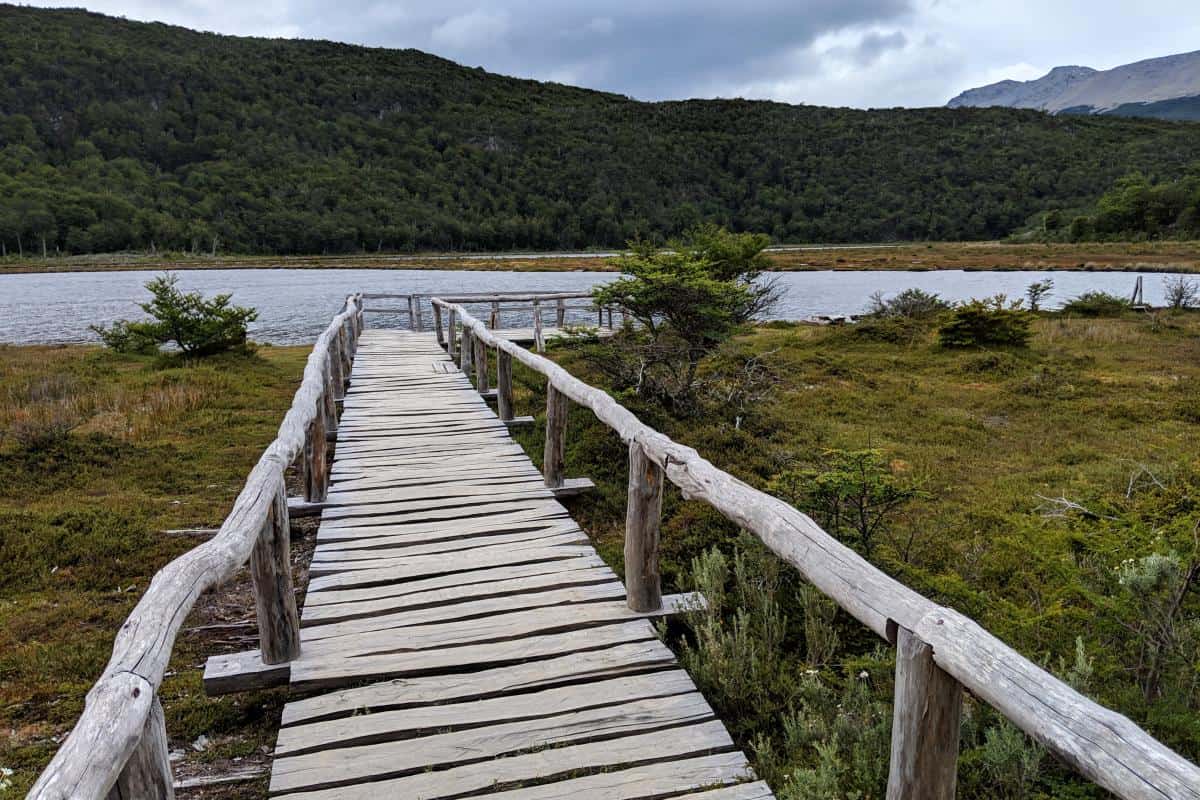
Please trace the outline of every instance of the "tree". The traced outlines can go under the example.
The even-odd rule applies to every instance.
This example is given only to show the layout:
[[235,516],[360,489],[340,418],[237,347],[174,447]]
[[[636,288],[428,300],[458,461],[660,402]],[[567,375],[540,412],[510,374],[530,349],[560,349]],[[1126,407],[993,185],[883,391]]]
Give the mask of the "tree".
[[616,305],[625,308],[636,324],[614,339],[611,346],[622,350],[610,364],[623,364],[617,371],[628,377],[632,363],[636,390],[645,395],[658,395],[675,410],[686,412],[694,407],[698,369],[702,359],[730,338],[739,328],[770,308],[779,296],[773,282],[761,279],[768,262],[763,252],[770,240],[761,234],[735,234],[712,224],[696,228],[662,249],[644,240],[629,242],[629,252],[616,259],[616,266],[627,276],[597,288],[593,294],[597,305]]
[[1026,289],[1026,297],[1030,311],[1035,312],[1040,310],[1042,301],[1051,294],[1054,284],[1053,279],[1045,279],[1030,284]]
[[1200,299],[1200,288],[1195,281],[1187,278],[1182,275],[1173,275],[1164,279],[1165,297],[1168,307],[1177,310],[1182,310],[1194,307]]
[[152,294],[151,302],[139,304],[153,321],[137,321],[119,320],[109,328],[91,326],[106,345],[120,352],[148,352],[165,343],[174,343],[185,356],[205,356],[242,347],[246,344],[248,323],[257,318],[256,309],[230,305],[231,294],[221,294],[207,300],[200,292],[183,293],[178,288],[176,275],[166,274],[147,282],[146,287]]

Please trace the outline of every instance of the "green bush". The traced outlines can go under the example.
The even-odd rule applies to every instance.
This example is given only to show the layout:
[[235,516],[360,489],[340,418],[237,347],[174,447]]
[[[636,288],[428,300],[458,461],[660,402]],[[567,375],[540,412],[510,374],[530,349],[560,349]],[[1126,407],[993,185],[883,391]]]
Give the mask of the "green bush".
[[177,288],[177,276],[166,274],[147,282],[146,287],[152,294],[151,302],[139,304],[152,319],[148,321],[119,320],[110,327],[90,326],[107,347],[122,353],[142,353],[155,352],[161,344],[172,343],[186,356],[207,356],[244,347],[247,341],[247,324],[258,317],[255,309],[230,305],[231,294],[220,294],[208,299],[198,292],[184,293]]
[[1131,308],[1130,302],[1123,298],[1101,291],[1091,291],[1083,294],[1067,302],[1061,309],[1062,313],[1088,317],[1119,317]]
[[927,319],[949,309],[951,305],[934,293],[929,293],[917,288],[909,288],[886,300],[881,291],[872,294],[869,316],[882,318],[899,317],[913,319]]
[[1006,346],[1025,347],[1031,335],[1029,313],[1021,307],[1021,301],[1008,302],[1002,294],[991,298],[972,300],[956,307],[950,317],[939,329],[939,342],[944,347]]

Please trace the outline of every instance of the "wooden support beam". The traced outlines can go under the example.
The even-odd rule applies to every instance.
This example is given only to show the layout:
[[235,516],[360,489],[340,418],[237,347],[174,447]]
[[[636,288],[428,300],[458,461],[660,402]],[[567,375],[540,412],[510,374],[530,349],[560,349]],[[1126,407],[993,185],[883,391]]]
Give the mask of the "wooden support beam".
[[662,597],[659,564],[659,540],[664,474],[662,468],[648,457],[640,444],[636,441],[629,443],[629,466],[626,528],[624,545],[625,579],[629,607],[636,611],[651,611],[660,607]]
[[886,800],[951,800],[955,798],[962,694],[962,686],[934,663],[933,648],[904,627],[897,628],[897,651],[890,768]]
[[324,502],[308,502],[302,497],[288,497],[288,513],[290,519],[295,519],[320,515],[327,504]]
[[117,780],[108,792],[106,800],[175,800],[174,785],[169,757],[169,748],[163,709],[156,695],[146,719],[139,742],[118,776]]
[[498,301],[493,301],[491,304],[491,310],[488,328],[495,330],[499,328],[500,310],[500,305]]
[[307,502],[320,502],[325,500],[328,483],[327,442],[323,411],[324,403],[322,398],[317,401],[316,413],[306,429],[303,457],[305,482],[304,497]]
[[474,365],[476,389],[482,394],[488,392],[490,388],[489,383],[489,379],[487,349],[487,345],[481,338],[476,338],[474,344]]
[[547,412],[543,468],[545,485],[552,488],[562,486],[564,482],[566,425],[569,409],[569,398],[548,381],[547,388]]
[[510,419],[501,421],[509,428],[524,427],[535,425],[535,418],[532,416],[522,416],[518,417],[514,417]]
[[434,320],[434,326],[438,345],[444,349],[447,346],[443,329],[442,310],[439,305],[433,303],[432,308]]
[[498,414],[501,420],[507,422],[514,418],[512,389],[512,355],[503,350],[497,350],[497,380]]
[[328,362],[328,369],[333,385],[333,395],[335,402],[344,400],[345,384],[342,359],[338,350],[340,341],[336,336],[331,339],[327,358]]
[[541,353],[545,353],[545,340],[543,331],[540,300],[533,300],[533,317],[534,343],[536,352]]
[[470,330],[464,326],[462,330],[460,344],[460,368],[464,374],[469,374],[472,360],[473,348],[473,336]]
[[565,300],[561,299],[556,301],[556,326],[561,329],[565,326],[566,310]]
[[293,660],[300,654],[300,628],[291,569],[288,501],[285,486],[281,478],[273,504],[252,551],[250,563],[254,587],[261,653],[265,664],[276,664]]
[[585,477],[580,478],[564,478],[561,485],[554,487],[550,487],[553,494],[556,499],[577,496],[596,489],[594,482],[590,479]]
[[449,346],[448,351],[452,360],[457,360],[458,346],[458,334],[456,330],[457,324],[457,311],[452,309],[449,313],[448,320],[448,332],[447,337]]
[[323,371],[322,406],[322,412],[327,436],[332,435],[335,439],[339,420],[337,400],[335,400],[335,384],[331,374],[329,361],[327,359]]

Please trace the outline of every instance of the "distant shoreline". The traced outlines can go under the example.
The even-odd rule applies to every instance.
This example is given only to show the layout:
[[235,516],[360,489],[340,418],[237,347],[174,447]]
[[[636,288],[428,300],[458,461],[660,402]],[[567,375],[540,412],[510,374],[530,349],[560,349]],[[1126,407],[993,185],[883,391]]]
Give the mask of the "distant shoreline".
[[[992,271],[996,270],[1164,272],[1200,273],[1200,242],[1168,242],[1063,244],[1018,244],[1002,242],[803,245],[779,245],[768,250],[774,271],[865,270],[920,271],[945,270]],[[576,271],[615,272],[610,262],[619,251],[592,251],[588,252],[504,253],[448,253],[310,256],[196,256],[184,254],[125,253],[101,255],[0,260],[0,275],[42,273],[153,270],[273,269],[417,269],[552,272]]]

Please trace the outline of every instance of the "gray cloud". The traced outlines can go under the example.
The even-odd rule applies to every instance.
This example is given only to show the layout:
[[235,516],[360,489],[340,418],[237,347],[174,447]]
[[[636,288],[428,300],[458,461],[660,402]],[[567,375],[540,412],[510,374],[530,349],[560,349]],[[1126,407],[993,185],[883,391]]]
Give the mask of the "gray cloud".
[[[1007,77],[1030,78],[1064,62],[1102,67],[1193,48],[1200,39],[1200,7],[1192,0],[1162,0],[1133,7],[1119,0],[883,0],[337,0],[82,0],[90,10],[226,33],[328,39],[385,47],[413,47],[494,72],[581,85],[650,100],[711,96],[767,98],[789,102],[852,106],[939,105],[962,89]],[[38,5],[79,6],[80,0],[34,0]]]

